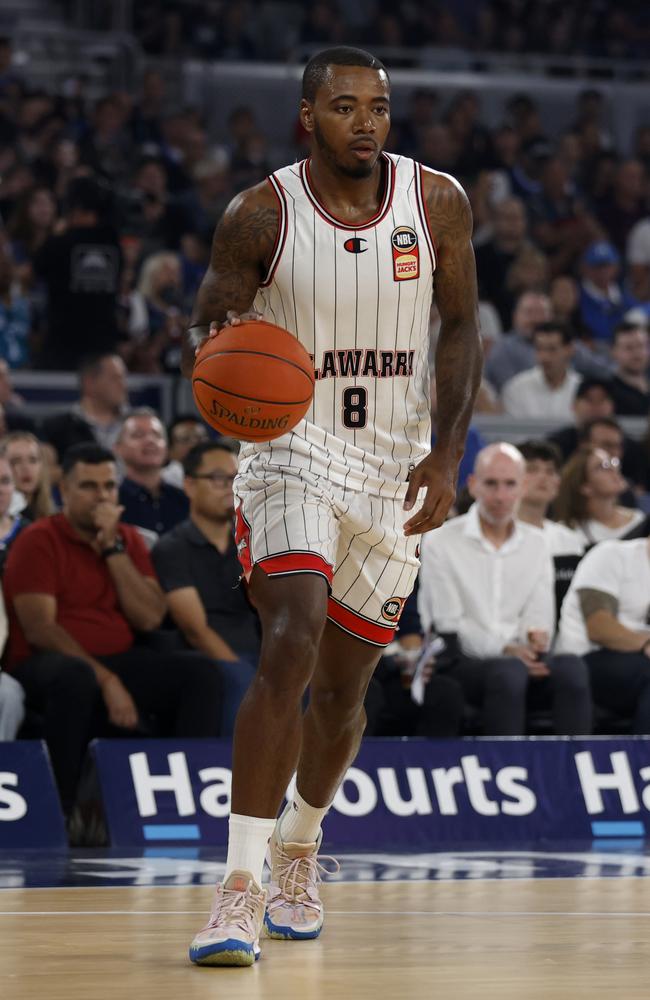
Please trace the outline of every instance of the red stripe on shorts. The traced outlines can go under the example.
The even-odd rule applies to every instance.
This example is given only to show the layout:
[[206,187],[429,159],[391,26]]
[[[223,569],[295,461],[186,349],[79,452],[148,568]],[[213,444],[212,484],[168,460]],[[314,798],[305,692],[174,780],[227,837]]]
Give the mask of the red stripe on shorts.
[[328,602],[327,617],[341,628],[359,638],[378,646],[386,646],[393,640],[396,626],[384,626],[372,622],[330,598]]
[[322,556],[315,553],[286,553],[275,556],[271,556],[258,560],[258,564],[268,576],[281,575],[304,572],[320,573],[325,576],[330,585],[333,577],[333,569]]
[[235,536],[238,558],[245,576],[247,580],[252,571],[252,559],[250,543],[250,527],[245,520],[241,511],[241,506],[238,505],[235,512]]

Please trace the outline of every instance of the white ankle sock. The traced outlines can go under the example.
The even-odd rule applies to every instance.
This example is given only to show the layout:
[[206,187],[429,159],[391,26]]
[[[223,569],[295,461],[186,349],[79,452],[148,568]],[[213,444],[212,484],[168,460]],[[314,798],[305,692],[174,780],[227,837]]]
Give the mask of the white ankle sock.
[[322,821],[329,810],[329,806],[322,808],[316,808],[308,805],[296,789],[292,801],[288,803],[279,820],[279,829],[280,837],[283,842],[306,844],[315,842],[319,835]]
[[229,818],[229,836],[227,860],[224,882],[233,870],[242,870],[250,873],[259,886],[262,882],[262,874],[268,842],[275,827],[276,818],[261,818],[235,814],[231,814]]

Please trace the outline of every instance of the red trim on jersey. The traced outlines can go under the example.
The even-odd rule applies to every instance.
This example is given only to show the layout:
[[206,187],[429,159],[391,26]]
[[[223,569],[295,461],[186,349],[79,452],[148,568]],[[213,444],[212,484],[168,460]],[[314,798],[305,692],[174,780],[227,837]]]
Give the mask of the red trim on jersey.
[[429,235],[433,249],[434,255],[432,262],[432,266],[435,270],[439,253],[438,248],[431,226],[431,224],[426,206],[426,201],[424,192],[423,173],[422,165],[416,162],[416,167],[417,175],[416,180],[419,196],[416,200],[418,205],[418,210],[422,223]]
[[248,580],[252,571],[252,558],[250,538],[251,532],[250,525],[246,521],[241,510],[241,503],[236,507],[235,514],[235,538],[237,549],[238,558],[245,577]]
[[345,631],[372,644],[379,646],[386,646],[393,640],[397,625],[386,626],[375,623],[346,607],[331,597],[328,599],[327,618]]
[[286,241],[288,226],[288,217],[286,200],[282,186],[275,176],[272,175],[266,178],[278,202],[280,214],[278,221],[278,227],[274,244],[273,251],[270,258],[269,269],[263,281],[261,282],[260,287],[268,287],[273,279],[283,252]]
[[350,231],[361,231],[377,225],[387,213],[392,203],[395,185],[396,173],[395,165],[390,157],[382,151],[381,156],[385,162],[387,171],[384,196],[377,213],[368,220],[360,224],[351,225],[342,221],[329,212],[322,204],[314,192],[311,182],[309,160],[303,160],[300,164],[300,178],[304,189],[311,203],[321,217],[330,224],[338,228]]
[[331,586],[333,575],[333,568],[323,557],[316,553],[302,552],[292,552],[279,555],[265,557],[256,562],[268,576],[287,575],[304,572],[322,574]]

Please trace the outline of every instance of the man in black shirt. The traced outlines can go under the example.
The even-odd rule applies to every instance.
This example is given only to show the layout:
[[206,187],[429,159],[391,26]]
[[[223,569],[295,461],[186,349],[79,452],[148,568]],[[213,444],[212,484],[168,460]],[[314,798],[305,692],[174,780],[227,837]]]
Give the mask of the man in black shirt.
[[35,269],[47,286],[48,300],[47,332],[39,360],[39,367],[60,370],[75,370],[81,356],[87,353],[89,345],[97,352],[113,352],[120,337],[116,309],[122,259],[117,235],[114,229],[103,221],[106,197],[96,181],[86,176],[72,182],[67,191],[66,230],[47,239],[35,260]]
[[119,491],[119,502],[123,507],[122,520],[126,523],[136,525],[154,540],[153,534],[160,535],[170,530],[186,518],[189,508],[187,497],[181,489],[164,482],[162,475],[167,453],[167,438],[165,429],[155,412],[146,406],[135,409],[123,422],[114,450],[123,463],[125,476],[121,483]]
[[204,652],[219,662],[223,674],[224,694],[221,731],[222,736],[232,736],[237,710],[256,668],[260,646],[260,638],[257,617],[247,599],[244,584],[240,582],[241,573],[233,531],[234,503],[232,485],[237,469],[236,447],[224,438],[211,442],[204,442],[192,448],[184,460],[185,479],[184,488],[190,500],[190,517],[158,541],[152,553],[153,562],[160,582],[167,595],[170,614],[191,648]]
[[611,353],[616,365],[611,384],[611,390],[614,401],[616,414],[624,416],[648,416],[650,411],[650,381],[648,377],[648,369],[650,365],[650,340],[646,326],[635,322],[623,322],[616,327]]

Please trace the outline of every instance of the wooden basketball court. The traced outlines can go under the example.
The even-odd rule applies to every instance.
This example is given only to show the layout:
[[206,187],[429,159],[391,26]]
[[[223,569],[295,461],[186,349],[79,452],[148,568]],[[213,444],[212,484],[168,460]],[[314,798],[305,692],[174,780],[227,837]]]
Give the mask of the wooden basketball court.
[[5,1000],[209,1000],[326,1000],[416,998],[431,1000],[588,1000],[646,1000],[650,993],[650,882],[646,877],[623,877],[374,882],[335,882],[323,887],[327,908],[326,927],[319,941],[294,943],[263,940],[262,958],[253,969],[196,968],[187,961],[187,946],[209,910],[210,886],[140,886],[60,888],[8,888],[0,890],[0,997]]

